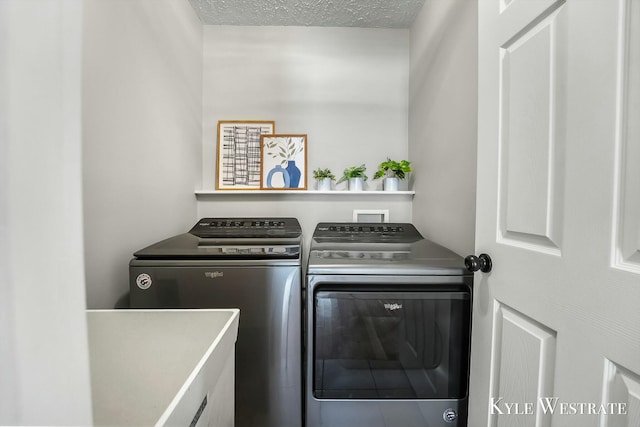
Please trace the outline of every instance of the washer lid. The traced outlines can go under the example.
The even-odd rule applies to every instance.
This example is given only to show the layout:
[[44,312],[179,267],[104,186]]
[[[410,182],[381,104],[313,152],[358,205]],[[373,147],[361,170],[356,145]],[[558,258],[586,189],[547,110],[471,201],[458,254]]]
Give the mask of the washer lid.
[[244,239],[228,239],[224,241],[212,239],[202,239],[189,233],[185,233],[156,243],[134,253],[134,257],[141,259],[163,259],[167,260],[190,259],[298,259],[300,255],[300,245],[299,240],[293,239],[289,242],[277,241],[265,239],[261,242],[251,241]]
[[135,257],[139,259],[295,259],[300,258],[301,244],[301,228],[296,218],[203,218],[187,233],[181,234],[156,243],[134,253]]
[[412,224],[391,223],[387,224],[337,223],[321,223],[316,227],[310,251],[308,266],[308,274],[328,274],[332,275],[347,274],[370,275],[464,275],[471,274],[466,271],[463,258],[450,250],[431,241],[424,239]]

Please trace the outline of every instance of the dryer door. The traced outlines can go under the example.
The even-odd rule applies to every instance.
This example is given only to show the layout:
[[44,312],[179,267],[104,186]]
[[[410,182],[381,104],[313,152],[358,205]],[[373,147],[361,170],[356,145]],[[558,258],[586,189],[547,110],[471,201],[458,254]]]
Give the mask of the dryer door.
[[313,350],[314,354],[313,394],[316,399],[457,399],[467,396],[468,353],[470,326],[470,291],[435,290],[431,286],[429,290],[398,292],[371,289],[355,290],[318,289],[314,294]]

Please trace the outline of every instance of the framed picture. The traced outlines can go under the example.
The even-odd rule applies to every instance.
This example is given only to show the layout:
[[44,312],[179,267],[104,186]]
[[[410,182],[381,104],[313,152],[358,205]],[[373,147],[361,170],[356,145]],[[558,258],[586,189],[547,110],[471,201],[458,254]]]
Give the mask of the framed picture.
[[238,120],[226,121],[220,120],[218,124],[217,169],[216,190],[224,190],[261,189],[261,135],[275,134],[275,121],[264,121]]
[[307,135],[261,135],[262,159],[261,188],[265,190],[307,190],[307,173],[306,169],[307,157]]

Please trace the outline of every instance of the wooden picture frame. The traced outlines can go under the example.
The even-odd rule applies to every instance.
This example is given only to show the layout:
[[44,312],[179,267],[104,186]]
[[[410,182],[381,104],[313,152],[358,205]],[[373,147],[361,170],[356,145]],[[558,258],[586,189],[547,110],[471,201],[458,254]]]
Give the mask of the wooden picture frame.
[[262,156],[261,189],[266,190],[307,190],[307,134],[295,134],[279,135],[273,134],[271,135],[261,135]]
[[261,150],[261,135],[275,134],[275,121],[257,120],[219,120],[218,125],[216,184],[216,190],[257,190],[261,188],[262,157]]

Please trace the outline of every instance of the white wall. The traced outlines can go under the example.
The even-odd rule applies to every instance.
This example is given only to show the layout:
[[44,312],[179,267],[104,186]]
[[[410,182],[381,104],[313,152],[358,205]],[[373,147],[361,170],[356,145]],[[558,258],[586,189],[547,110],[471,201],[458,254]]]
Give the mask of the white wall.
[[85,316],[85,287],[83,262],[81,164],[81,42],[82,2],[78,0],[0,0],[0,182],[0,425],[90,425],[92,420],[86,321]]
[[411,29],[410,72],[409,156],[414,161],[415,171],[414,176],[416,194],[413,205],[413,222],[425,236],[463,255],[473,254],[475,235],[476,140],[477,122],[477,2],[466,0],[427,0]]
[[202,26],[187,0],[89,0],[85,2],[83,41],[83,144],[85,245],[87,280],[87,298],[89,308],[111,308],[128,289],[128,263],[134,251],[165,237],[182,232],[196,222],[196,203],[193,192],[201,180],[202,100]]
[[[388,156],[398,159],[407,157],[408,92],[409,86],[409,30],[302,27],[250,27],[204,26],[204,57],[203,170],[202,189],[215,189],[217,129],[218,120],[276,120],[276,133],[302,133],[308,135],[308,185],[314,187],[311,171],[319,167],[331,169],[338,176],[346,167],[365,163],[371,179],[378,164]],[[411,218],[410,198],[350,198],[343,196],[260,196],[239,196],[201,197],[198,206],[199,216],[222,215],[249,216],[290,215],[300,218],[306,234],[310,235],[317,221],[351,220],[353,209],[385,208],[391,210],[392,220],[408,222]],[[382,182],[369,180],[370,188],[380,188]]]

